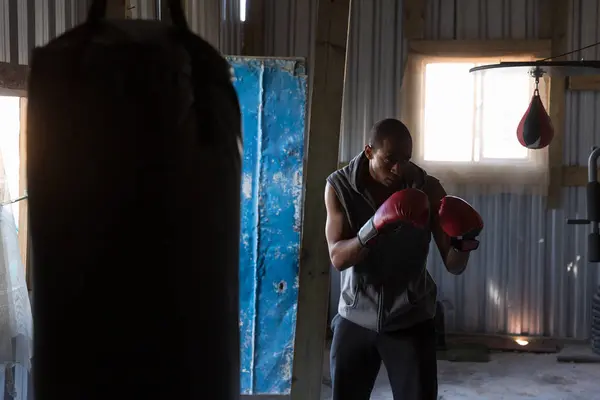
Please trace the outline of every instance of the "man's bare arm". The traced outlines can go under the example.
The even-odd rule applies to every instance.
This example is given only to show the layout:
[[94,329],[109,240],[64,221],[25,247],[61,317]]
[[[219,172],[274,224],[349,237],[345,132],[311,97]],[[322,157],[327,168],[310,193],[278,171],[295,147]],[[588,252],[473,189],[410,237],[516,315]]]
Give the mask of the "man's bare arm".
[[360,262],[366,255],[368,250],[362,246],[357,237],[352,237],[346,215],[334,189],[327,183],[325,189],[325,202],[327,214],[326,225],[326,237],[331,261],[333,265],[337,270],[342,271]]
[[443,231],[439,222],[438,212],[442,198],[446,196],[446,191],[438,181],[431,178],[427,185],[427,190],[430,200],[432,215],[432,233],[435,241],[447,270],[451,273],[457,275],[461,274],[466,268],[469,258],[470,252],[459,252],[452,249],[450,237]]

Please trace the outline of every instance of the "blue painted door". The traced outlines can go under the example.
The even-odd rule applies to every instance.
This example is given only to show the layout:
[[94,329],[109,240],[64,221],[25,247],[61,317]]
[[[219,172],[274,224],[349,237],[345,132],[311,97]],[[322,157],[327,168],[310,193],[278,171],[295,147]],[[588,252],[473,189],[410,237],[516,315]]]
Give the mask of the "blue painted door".
[[307,98],[307,80],[304,61],[296,59],[283,59],[228,57],[234,71],[234,85],[238,94],[243,117],[244,150],[242,186],[242,211],[240,269],[241,386],[243,394],[288,394],[291,387],[292,368],[298,288],[298,278],[302,207],[302,184]]

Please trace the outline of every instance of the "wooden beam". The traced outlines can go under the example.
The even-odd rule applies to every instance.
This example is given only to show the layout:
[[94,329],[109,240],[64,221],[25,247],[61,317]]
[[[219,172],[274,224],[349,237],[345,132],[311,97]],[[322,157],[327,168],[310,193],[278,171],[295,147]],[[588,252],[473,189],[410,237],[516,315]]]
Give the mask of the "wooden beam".
[[345,74],[346,56],[351,0],[330,0],[318,2],[316,36],[308,143],[306,165],[304,174],[305,182],[299,282],[299,290],[291,396],[292,400],[320,400],[324,350],[329,298],[329,281],[330,261],[324,231],[326,214],[323,196],[326,177],[337,168]]
[[[20,121],[19,144],[19,182],[18,193],[12,195],[14,199],[25,195],[27,190],[27,155],[26,151],[27,129],[27,98],[22,97],[20,101]],[[29,278],[28,251],[29,240],[28,231],[28,201],[26,198],[15,205],[19,208],[18,235],[19,248],[25,272],[27,287],[31,289],[31,282]]]
[[[554,209],[560,208],[563,177],[563,150],[565,123],[566,105],[566,85],[565,78],[557,77],[550,77],[550,96],[549,113],[554,129],[554,138],[549,148],[549,178],[547,208]],[[567,38],[569,13],[569,2],[562,0],[552,0],[552,10],[551,14],[552,20],[552,54],[555,55],[566,53],[569,49]]]
[[404,39],[421,39],[425,37],[425,24],[426,0],[403,0],[403,29]]
[[8,95],[21,96],[25,94],[27,89],[27,83],[29,68],[27,65],[22,65],[10,63],[0,62],[0,95]]
[[[562,187],[585,187],[588,182],[588,170],[587,166],[562,166]],[[600,175],[600,168],[599,170],[599,177]]]
[[589,75],[587,76],[573,76],[567,78],[567,89],[573,91],[600,91],[600,75]]
[[483,58],[503,58],[509,56],[529,56],[537,58],[544,58],[549,56],[552,44],[550,40],[543,40],[510,39],[506,40],[411,40],[408,42],[409,48],[409,52],[424,55],[438,57],[457,57],[466,58],[470,57]]
[[265,6],[265,0],[248,0],[247,5],[247,11],[246,20],[243,24],[243,36],[242,55],[251,56],[265,56],[264,36],[265,24],[264,20]]

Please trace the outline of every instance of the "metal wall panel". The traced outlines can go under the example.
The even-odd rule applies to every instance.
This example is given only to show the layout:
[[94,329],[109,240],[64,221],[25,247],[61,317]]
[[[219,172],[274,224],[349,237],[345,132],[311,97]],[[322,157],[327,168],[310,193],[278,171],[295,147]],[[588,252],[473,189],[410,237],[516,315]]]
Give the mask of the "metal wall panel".
[[[191,29],[225,54],[240,54],[242,39],[242,25],[240,19],[240,0],[184,0],[184,11],[187,16],[189,25]],[[157,9],[157,4],[160,4],[160,0],[128,0],[131,18],[150,19],[156,19],[158,14]],[[162,0],[162,4],[165,5],[167,0]]]
[[[539,196],[508,194],[488,196],[468,196],[464,188],[453,193],[465,196],[481,211],[486,223],[481,250],[475,254],[468,271],[460,278],[445,274],[438,254],[434,252],[428,266],[438,282],[443,296],[455,307],[449,314],[449,329],[490,332],[524,333],[584,339],[589,336],[590,316],[590,302],[597,283],[597,267],[585,263],[587,227],[566,226],[565,218],[585,213],[585,193],[583,189],[573,188],[563,190],[563,210],[547,212],[545,200]],[[542,27],[540,19],[541,8],[550,4],[543,0],[458,0],[454,3],[438,0],[429,0],[427,34],[429,39],[514,39],[539,38]],[[592,144],[599,143],[595,120],[597,102],[595,93],[568,93],[567,98],[567,112],[565,150],[565,162],[569,164],[584,164]],[[570,27],[569,41],[572,49],[597,41],[598,1],[571,0]]]
[[22,64],[27,64],[32,49],[36,46],[43,45],[53,38],[76,25],[85,19],[90,0],[0,0],[0,61]]
[[[598,279],[597,267],[585,263],[587,227],[565,225],[565,218],[585,214],[585,194],[582,188],[563,189],[563,210],[547,212],[544,197],[509,194],[472,196],[472,188],[454,188],[452,193],[466,198],[481,210],[486,223],[481,249],[474,255],[469,268],[461,277],[455,277],[444,271],[437,249],[432,248],[429,268],[439,285],[441,295],[452,307],[448,312],[449,329],[456,331],[542,335],[583,339],[589,337],[590,301]],[[393,0],[354,0],[348,54],[340,160],[345,162],[362,149],[368,129],[377,119],[399,115],[399,93],[405,54],[401,16],[402,4]],[[543,8],[550,5],[548,0],[427,0],[426,22],[426,39],[512,39],[539,38],[544,28],[540,16]],[[596,93],[579,92],[567,95],[567,114],[565,148],[565,162],[572,165],[585,164],[591,145],[600,143],[600,104]],[[299,46],[289,45],[304,42],[314,35],[315,20],[311,19],[300,24],[295,1],[277,0],[278,13],[271,12],[267,27],[267,42],[272,55],[304,56]],[[600,7],[597,0],[564,0],[571,3],[569,41],[573,49],[599,41],[597,26],[600,22]],[[339,283],[334,272],[332,279],[332,306],[330,311],[336,311]],[[594,48],[572,57],[598,58],[600,49]]]
[[305,129],[305,115],[307,104],[307,78],[303,60],[254,59],[233,57],[229,59],[234,69],[234,83],[241,105],[244,135],[244,152],[242,186],[242,217],[240,255],[241,388],[242,394],[286,394],[290,392],[298,291],[298,279],[302,206],[302,183]]
[[[42,45],[67,30],[84,21],[92,0],[0,0],[0,61],[24,64],[28,63],[30,53],[33,47]],[[191,29],[203,37],[226,54],[240,54],[242,39],[242,26],[239,20],[239,0],[187,0],[184,5]],[[128,0],[130,18],[155,19],[157,14],[156,9],[156,0]]]

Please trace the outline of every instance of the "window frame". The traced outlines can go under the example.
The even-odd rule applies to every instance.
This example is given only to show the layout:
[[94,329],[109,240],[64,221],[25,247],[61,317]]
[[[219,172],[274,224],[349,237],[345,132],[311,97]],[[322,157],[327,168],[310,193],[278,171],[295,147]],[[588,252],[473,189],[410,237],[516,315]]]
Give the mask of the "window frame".
[[[502,61],[520,61],[541,59],[551,56],[551,40],[450,40],[446,41],[410,40],[408,44],[408,49],[401,94],[401,117],[411,131],[414,137],[414,152],[417,163],[422,162],[424,137],[420,134],[422,127],[422,116],[425,98],[424,86],[425,82],[425,65],[430,61],[449,62],[469,62],[493,64]],[[515,160],[513,168],[502,160],[497,163],[487,161],[483,162],[472,161],[466,162],[425,162],[438,168],[466,169],[479,171],[481,180],[474,179],[471,175],[461,178],[461,174],[451,174],[453,183],[495,183],[497,176],[503,173],[513,173],[518,165],[532,167],[537,166],[539,171],[543,165],[544,175],[549,172],[548,158],[548,148],[530,154],[533,158],[526,161]],[[541,96],[546,106],[550,105],[550,79],[546,75],[540,85]],[[486,168],[490,173],[486,178]],[[507,160],[509,164],[514,160]]]

